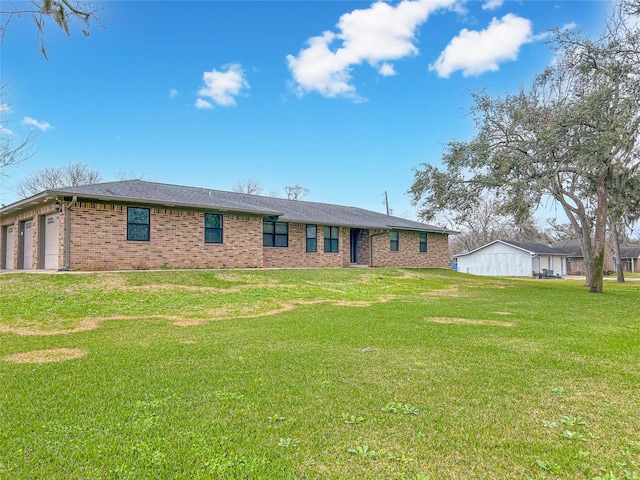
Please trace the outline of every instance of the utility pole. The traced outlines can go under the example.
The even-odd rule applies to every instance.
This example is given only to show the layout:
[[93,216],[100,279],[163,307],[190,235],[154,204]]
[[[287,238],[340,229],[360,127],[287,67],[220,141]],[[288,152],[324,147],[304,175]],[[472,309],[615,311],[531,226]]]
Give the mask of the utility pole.
[[389,215],[389,207],[387,191],[385,191],[384,194],[385,198],[386,214]]

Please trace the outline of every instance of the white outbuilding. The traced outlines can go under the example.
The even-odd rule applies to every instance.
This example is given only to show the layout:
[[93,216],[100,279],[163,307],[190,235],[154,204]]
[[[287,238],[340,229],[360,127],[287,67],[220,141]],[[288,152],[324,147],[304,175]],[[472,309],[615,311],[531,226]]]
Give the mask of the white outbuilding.
[[519,242],[508,240],[497,240],[471,251],[458,254],[454,256],[454,265],[459,272],[485,276],[520,277],[530,277],[534,275],[550,277],[561,276],[565,274],[565,253],[546,245],[527,242]]

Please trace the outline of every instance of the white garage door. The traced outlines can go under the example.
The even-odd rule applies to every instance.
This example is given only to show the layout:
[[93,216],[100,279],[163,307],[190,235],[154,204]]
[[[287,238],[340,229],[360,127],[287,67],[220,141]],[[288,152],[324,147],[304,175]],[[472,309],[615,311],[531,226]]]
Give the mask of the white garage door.
[[5,259],[4,265],[7,270],[14,270],[14,259],[15,237],[14,226],[8,226],[5,231],[6,233],[6,242]]
[[45,217],[44,248],[44,256],[45,254],[44,265],[44,269],[58,269],[59,265],[59,260],[58,256],[59,252],[59,219],[58,214],[52,214]]
[[24,222],[23,250],[23,269],[27,270],[33,268],[33,222],[32,220]]

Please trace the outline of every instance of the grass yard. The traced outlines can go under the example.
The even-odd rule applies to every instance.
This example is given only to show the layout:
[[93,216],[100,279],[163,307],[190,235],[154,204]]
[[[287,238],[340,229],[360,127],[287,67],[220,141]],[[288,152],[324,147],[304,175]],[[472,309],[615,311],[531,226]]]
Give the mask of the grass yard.
[[327,270],[169,271],[50,275],[0,274],[0,479],[514,479],[640,479],[640,282],[605,283],[605,294],[590,294],[578,281],[478,278],[441,270],[339,269]]

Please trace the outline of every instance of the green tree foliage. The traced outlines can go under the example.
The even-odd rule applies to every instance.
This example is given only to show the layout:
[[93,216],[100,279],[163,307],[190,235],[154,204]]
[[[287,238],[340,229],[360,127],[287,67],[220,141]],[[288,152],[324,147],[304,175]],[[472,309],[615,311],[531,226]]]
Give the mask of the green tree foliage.
[[617,172],[624,172],[630,179],[638,176],[637,145],[640,117],[640,42],[637,28],[629,28],[620,9],[609,17],[608,27],[599,39],[592,40],[577,32],[555,31],[556,63],[536,78],[530,87],[523,87],[517,93],[494,98],[485,91],[473,93],[474,105],[471,110],[477,129],[476,137],[466,142],[452,141],[447,144],[443,156],[444,169],[426,164],[415,170],[414,182],[410,190],[414,204],[421,206],[420,215],[428,221],[440,209],[450,209],[461,218],[472,213],[481,198],[494,196],[498,214],[512,214],[518,220],[523,220],[549,196],[561,205],[581,243],[587,271],[587,282],[591,292],[602,292],[605,237],[610,201],[615,193],[613,185]]

